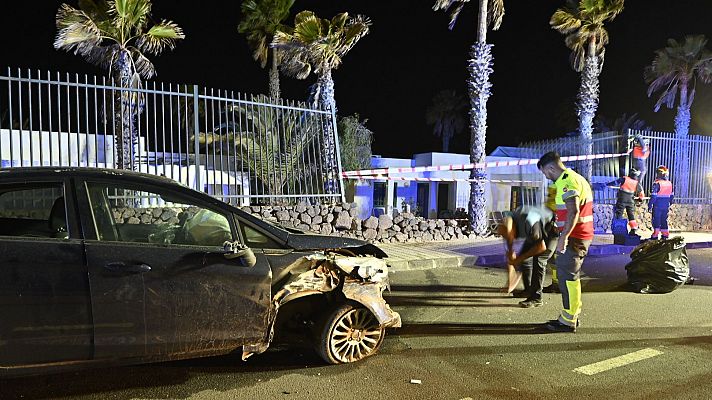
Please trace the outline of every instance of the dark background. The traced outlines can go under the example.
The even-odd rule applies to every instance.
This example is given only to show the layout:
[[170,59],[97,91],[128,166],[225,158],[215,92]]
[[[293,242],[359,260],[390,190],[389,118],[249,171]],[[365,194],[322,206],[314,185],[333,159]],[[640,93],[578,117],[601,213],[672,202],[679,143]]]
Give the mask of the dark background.
[[[436,92],[453,87],[465,95],[467,72],[465,68],[468,51],[476,36],[476,0],[466,7],[453,31],[447,30],[448,14],[432,11],[432,1],[341,0],[337,1],[297,0],[292,14],[308,9],[328,18],[341,11],[369,16],[373,22],[371,33],[362,39],[345,58],[342,66],[334,72],[337,105],[342,116],[358,112],[375,134],[374,155],[408,157],[415,153],[441,150],[440,142],[425,123],[425,111]],[[505,18],[500,31],[489,32],[488,41],[494,45],[495,71],[491,78],[495,87],[488,104],[488,152],[500,145],[516,145],[522,141],[559,136],[577,127],[574,104],[580,76],[571,69],[563,37],[548,26],[549,17],[563,1],[507,1]],[[674,110],[652,111],[653,100],[647,98],[642,71],[652,60],[654,50],[663,47],[669,37],[681,39],[684,35],[701,33],[712,38],[712,2],[695,0],[627,0],[624,12],[608,25],[611,41],[607,48],[605,63],[601,77],[601,100],[598,114],[613,119],[624,113],[637,113],[657,130],[673,131]],[[174,50],[152,59],[158,69],[158,81],[191,84],[250,93],[267,92],[267,72],[253,61],[245,40],[235,29],[240,19],[240,1],[154,0],[153,20],[172,19],[184,29],[186,37]],[[102,71],[75,55],[53,50],[52,44],[55,33],[54,17],[61,1],[5,1],[0,18],[0,67],[4,75],[6,67],[85,73],[101,75]],[[712,134],[712,90],[699,84],[693,108],[692,134]],[[282,77],[282,91],[285,98],[304,100],[314,76],[302,81]],[[452,142],[452,151],[468,153],[469,131]]]

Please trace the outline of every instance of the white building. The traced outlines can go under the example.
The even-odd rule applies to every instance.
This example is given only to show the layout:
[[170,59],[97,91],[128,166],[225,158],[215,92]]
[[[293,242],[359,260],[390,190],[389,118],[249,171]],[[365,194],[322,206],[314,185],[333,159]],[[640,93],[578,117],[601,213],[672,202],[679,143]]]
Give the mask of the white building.
[[[361,219],[374,215],[388,214],[392,216],[400,212],[409,211],[428,218],[446,218],[455,215],[459,209],[466,212],[468,206],[470,193],[470,183],[464,180],[469,178],[470,171],[441,171],[414,173],[389,173],[390,178],[438,178],[446,181],[419,182],[415,181],[389,180],[384,176],[374,180],[357,180],[353,199],[359,206]],[[486,191],[488,212],[512,210],[522,203],[540,203],[545,192],[545,179],[534,165],[520,167],[516,166],[491,168],[487,170],[489,183],[486,187]],[[469,155],[448,153],[424,153],[414,155],[412,159],[388,158],[377,156],[372,157],[372,169],[405,167],[438,166],[456,164],[466,164],[470,162]],[[521,160],[518,148],[498,148],[485,158],[487,162]]]

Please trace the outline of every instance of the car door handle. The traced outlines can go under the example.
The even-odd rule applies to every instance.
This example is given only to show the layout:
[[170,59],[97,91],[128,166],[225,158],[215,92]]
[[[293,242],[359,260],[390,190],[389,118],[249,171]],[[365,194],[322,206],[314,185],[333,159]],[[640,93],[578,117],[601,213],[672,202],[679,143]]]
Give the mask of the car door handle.
[[142,273],[151,271],[151,266],[147,264],[143,263],[135,263],[129,264],[122,262],[114,262],[108,263],[103,267],[108,270],[113,272],[132,273]]

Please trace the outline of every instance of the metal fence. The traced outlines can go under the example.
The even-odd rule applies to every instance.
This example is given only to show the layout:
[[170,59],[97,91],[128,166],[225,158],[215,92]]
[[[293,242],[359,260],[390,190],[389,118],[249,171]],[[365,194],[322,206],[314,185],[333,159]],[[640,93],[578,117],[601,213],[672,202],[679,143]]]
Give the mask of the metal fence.
[[[572,156],[585,154],[587,143],[578,137],[566,137],[535,142],[524,143],[520,145],[527,158],[538,158],[545,153],[551,151],[556,151],[562,156]],[[607,183],[619,177],[625,169],[625,157],[610,158],[592,160],[592,172],[591,183]],[[593,154],[611,154],[625,153],[628,149],[628,140],[617,132],[595,133],[591,144]],[[598,203],[614,204],[616,197],[616,190],[606,187],[600,189],[600,185],[592,185],[594,192],[594,201]],[[567,166],[579,171],[584,167],[580,162],[568,162]]]
[[292,203],[297,201],[324,202],[342,199],[341,170],[335,116],[332,111],[312,109],[302,103],[187,85],[142,82],[130,88],[119,87],[112,79],[37,71],[8,69],[6,76],[0,76],[0,161],[2,167],[51,166],[70,166],[112,168],[120,167],[167,177],[233,204]]
[[[676,188],[687,186],[686,192],[676,192],[676,202],[690,204],[712,203],[712,137],[690,135],[687,139],[676,138],[674,133],[629,130],[622,134],[618,132],[610,132],[594,134],[592,142],[593,154],[624,153],[631,149],[633,137],[638,134],[649,140],[651,154],[647,162],[648,172],[641,183],[645,193],[649,193],[655,178],[655,170],[659,164],[670,167],[670,176]],[[617,190],[602,185],[625,175],[633,164],[631,155],[626,156],[593,160],[591,182],[594,189],[594,201],[603,204],[615,204]],[[584,155],[586,143],[578,137],[568,137],[520,144],[526,158],[537,158],[549,151],[556,151],[563,156]],[[680,152],[687,152],[690,166],[688,174],[680,173],[684,170],[680,164]],[[576,161],[566,165],[576,170],[582,167]]]
[[628,135],[632,136],[638,134],[649,140],[650,155],[647,164],[648,172],[645,176],[642,183],[644,188],[650,188],[655,178],[655,170],[660,164],[668,167],[670,171],[670,176],[675,192],[675,202],[691,204],[712,204],[712,137],[708,136],[690,135],[685,138],[678,138],[673,132],[635,131],[631,130]]

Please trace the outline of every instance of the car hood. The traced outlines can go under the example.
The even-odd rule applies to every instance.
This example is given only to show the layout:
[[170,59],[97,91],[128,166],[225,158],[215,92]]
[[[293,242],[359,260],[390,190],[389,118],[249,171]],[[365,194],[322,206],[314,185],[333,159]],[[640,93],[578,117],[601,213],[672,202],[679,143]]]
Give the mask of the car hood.
[[287,245],[296,250],[315,250],[338,249],[348,249],[358,255],[372,255],[381,258],[387,257],[386,253],[375,245],[357,239],[331,236],[322,235],[302,234],[290,233],[287,239]]

